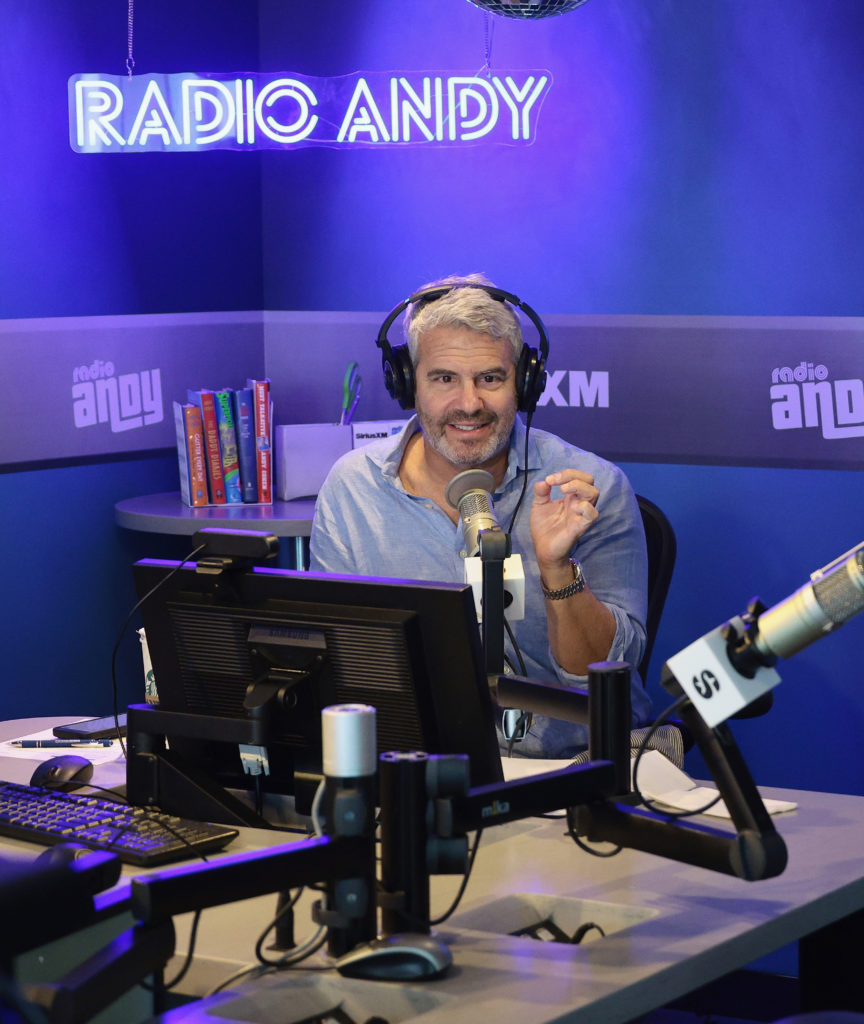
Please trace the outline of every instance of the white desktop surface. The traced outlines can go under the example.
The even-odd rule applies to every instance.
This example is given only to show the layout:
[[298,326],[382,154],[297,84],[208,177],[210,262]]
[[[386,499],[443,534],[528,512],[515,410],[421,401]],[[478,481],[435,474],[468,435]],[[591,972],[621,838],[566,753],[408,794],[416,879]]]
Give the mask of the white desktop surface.
[[[483,835],[473,875],[457,914],[438,929],[452,949],[455,964],[444,980],[408,985],[351,981],[330,973],[286,972],[236,986],[232,992],[170,1012],[165,1021],[290,1022],[303,1017],[291,1012],[312,985],[317,999],[344,996],[347,1011],[360,1004],[367,1018],[377,1012],[390,1021],[420,1019],[426,1024],[475,1024],[481,1018],[501,1024],[626,1022],[864,907],[864,797],[770,790],[767,795],[796,800],[799,809],[773,819],[789,850],[789,865],[780,877],[752,883],[628,850],[606,860],[590,856],[563,835],[564,821],[533,819],[489,829]],[[497,900],[513,894],[549,894],[559,900],[611,903],[611,914],[642,910],[654,916],[590,944],[572,946],[522,939],[459,924],[480,912],[493,918]],[[199,995],[245,963],[254,962],[254,942],[274,911],[275,896],[203,911],[196,962],[182,989]],[[447,876],[432,879],[432,916],[443,913],[457,889],[459,878]],[[228,849],[231,854],[279,840],[279,834],[241,830],[241,838]],[[298,942],[313,929],[307,915],[310,899],[301,901],[295,916]],[[178,948],[185,948],[185,922],[179,921]],[[33,856],[39,848],[11,843]],[[0,760],[0,777],[8,762]]]

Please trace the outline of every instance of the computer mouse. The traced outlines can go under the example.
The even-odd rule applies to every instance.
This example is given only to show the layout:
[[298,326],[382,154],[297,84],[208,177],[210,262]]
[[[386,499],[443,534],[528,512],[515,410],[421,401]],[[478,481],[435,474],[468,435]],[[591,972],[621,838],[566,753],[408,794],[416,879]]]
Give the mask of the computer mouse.
[[45,850],[35,858],[35,863],[39,864],[63,866],[93,854],[93,849],[78,843],[68,842],[54,845]]
[[402,933],[373,940],[358,946],[338,959],[334,966],[343,976],[373,980],[405,981],[420,980],[430,980],[443,976],[452,963],[452,953],[444,943],[429,934],[419,933]]
[[88,759],[80,755],[70,753],[54,756],[39,764],[31,776],[30,785],[45,787],[67,792],[77,789],[86,784],[93,776],[94,766]]

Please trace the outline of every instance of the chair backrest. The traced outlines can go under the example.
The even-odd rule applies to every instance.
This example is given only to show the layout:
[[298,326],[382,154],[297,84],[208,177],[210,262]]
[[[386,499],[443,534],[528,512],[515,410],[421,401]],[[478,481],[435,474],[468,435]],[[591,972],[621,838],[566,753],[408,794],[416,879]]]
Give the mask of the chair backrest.
[[676,560],[677,543],[674,531],[668,519],[658,506],[648,499],[640,495],[636,495],[645,532],[648,558],[648,604],[646,622],[646,647],[638,669],[644,683],[647,683],[647,672]]

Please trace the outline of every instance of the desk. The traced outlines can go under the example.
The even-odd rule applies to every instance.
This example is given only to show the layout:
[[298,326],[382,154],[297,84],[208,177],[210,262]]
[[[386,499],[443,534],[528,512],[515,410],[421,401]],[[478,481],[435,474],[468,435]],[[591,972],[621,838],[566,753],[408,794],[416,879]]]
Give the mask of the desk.
[[[455,966],[444,980],[410,986],[355,981],[310,971],[270,976],[237,987],[235,991],[172,1011],[164,1019],[172,1024],[213,1023],[209,1011],[218,1003],[217,1020],[291,1022],[301,994],[345,1002],[345,1009],[358,1021],[378,1013],[393,1024],[423,1014],[423,1024],[476,1024],[481,1018],[501,1024],[623,1024],[790,943],[860,912],[864,906],[864,797],[766,789],[766,795],[797,801],[799,810],[778,816],[777,825],[789,848],[789,865],[781,876],[754,884],[628,850],[606,860],[587,855],[562,834],[563,822],[533,819],[490,829],[484,834],[474,871],[458,914],[441,926],[441,934],[452,947]],[[198,992],[254,959],[251,947],[273,912],[274,898],[265,898],[204,911],[199,947],[201,956],[183,985],[184,991]],[[550,894],[563,910],[585,909],[600,922],[634,913],[639,922],[588,945],[568,946],[515,938],[495,931],[514,917],[504,900],[513,894]],[[459,882],[455,877],[435,878],[432,887],[433,916],[447,907]],[[255,844],[258,837],[271,844],[277,836],[244,829],[231,854]],[[302,904],[296,915],[298,940],[312,930]]]
[[[779,878],[749,883],[629,850],[604,861],[587,855],[562,835],[562,823],[536,820],[503,826],[485,833],[461,911],[440,928],[454,955],[454,967],[443,981],[408,986],[378,985],[305,972],[270,976],[166,1016],[172,1024],[203,1024],[215,1005],[218,1019],[249,1022],[294,1020],[287,1008],[297,1009],[298,998],[325,985],[327,999],[344,998],[346,1011],[357,1021],[378,1013],[390,1022],[408,1020],[422,1012],[422,1024],[477,1024],[478,1019],[504,1024],[623,1024],[848,915],[864,908],[864,798],[803,792],[771,791],[769,795],[796,800],[800,810],[783,815],[778,825],[789,846],[790,864]],[[476,927],[481,919],[507,918],[507,910],[499,901],[513,893],[552,894],[558,899],[605,903],[611,916],[635,908],[654,916],[591,944],[576,947],[515,938]],[[448,906],[453,879],[434,880],[432,914]],[[602,918],[603,906],[589,908]]]
[[145,532],[190,536],[203,527],[224,526],[236,529],[266,530],[281,538],[294,539],[294,562],[297,568],[303,568],[306,559],[305,540],[310,536],[315,503],[313,499],[299,499],[288,502],[276,500],[270,505],[227,504],[214,506],[190,507],[183,502],[179,491],[162,493],[126,499],[115,504],[115,522],[123,528]]

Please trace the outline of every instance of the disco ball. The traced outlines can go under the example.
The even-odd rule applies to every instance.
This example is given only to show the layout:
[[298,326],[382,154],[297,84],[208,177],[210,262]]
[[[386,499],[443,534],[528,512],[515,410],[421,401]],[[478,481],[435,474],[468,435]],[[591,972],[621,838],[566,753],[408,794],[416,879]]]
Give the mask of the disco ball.
[[475,6],[490,12],[514,19],[538,19],[561,14],[571,11],[584,4],[588,0],[468,0]]

